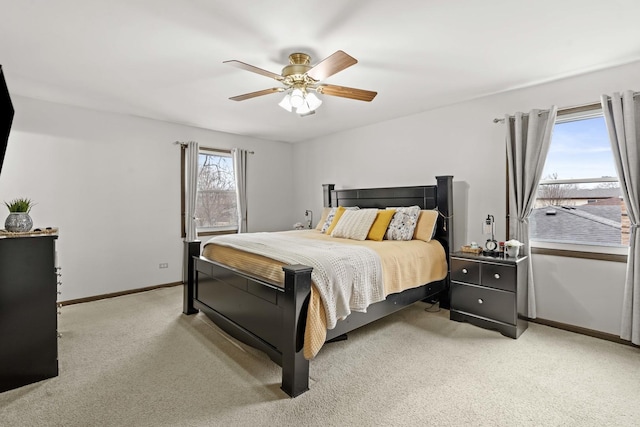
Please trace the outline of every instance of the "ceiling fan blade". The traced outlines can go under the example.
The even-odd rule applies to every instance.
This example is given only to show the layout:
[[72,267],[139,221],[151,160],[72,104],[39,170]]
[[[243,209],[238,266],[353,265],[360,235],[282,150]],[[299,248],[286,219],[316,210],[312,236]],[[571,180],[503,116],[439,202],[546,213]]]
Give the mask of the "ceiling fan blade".
[[260,96],[271,94],[276,92],[280,92],[284,91],[284,88],[272,88],[259,91],[258,91],[232,97],[228,98],[231,100],[238,101],[240,101]]
[[231,65],[238,68],[252,72],[272,78],[279,81],[283,80],[283,77],[280,75],[254,66],[240,61],[234,60],[230,60],[226,61],[223,61],[223,63]]
[[344,52],[340,50],[321,61],[307,72],[308,76],[317,81],[323,80],[357,63],[357,60]]
[[347,98],[369,102],[373,100],[377,94],[377,92],[347,87],[332,85],[319,85],[316,89],[319,93],[327,95]]

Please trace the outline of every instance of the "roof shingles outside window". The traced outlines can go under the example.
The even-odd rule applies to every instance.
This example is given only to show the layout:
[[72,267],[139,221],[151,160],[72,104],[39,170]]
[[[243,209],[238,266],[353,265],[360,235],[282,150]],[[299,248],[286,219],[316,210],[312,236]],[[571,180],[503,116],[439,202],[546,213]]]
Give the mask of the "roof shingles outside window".
[[575,206],[550,206],[537,208],[533,210],[530,220],[530,235],[533,240],[548,241],[583,244],[610,245],[618,246],[624,244],[622,234],[622,212],[620,199],[612,199],[619,201],[614,204],[597,203]]

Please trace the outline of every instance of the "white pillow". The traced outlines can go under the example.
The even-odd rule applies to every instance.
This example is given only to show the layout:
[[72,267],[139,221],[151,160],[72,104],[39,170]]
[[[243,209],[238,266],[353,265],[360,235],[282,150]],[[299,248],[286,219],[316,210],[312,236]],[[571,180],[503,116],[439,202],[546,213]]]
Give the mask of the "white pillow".
[[395,208],[396,211],[388,227],[385,237],[389,240],[412,240],[421,208],[418,206],[412,206],[410,207],[403,207]]
[[362,209],[360,210],[346,210],[340,218],[331,234],[332,237],[338,237],[356,240],[365,240],[372,225],[377,215],[377,209]]

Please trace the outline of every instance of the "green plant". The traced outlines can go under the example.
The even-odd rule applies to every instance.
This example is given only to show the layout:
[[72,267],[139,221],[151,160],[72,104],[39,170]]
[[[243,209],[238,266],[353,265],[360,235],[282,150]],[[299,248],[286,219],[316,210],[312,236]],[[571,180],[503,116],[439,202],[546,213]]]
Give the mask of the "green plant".
[[18,198],[8,202],[4,202],[7,207],[11,213],[21,212],[22,213],[29,213],[31,209],[35,203],[31,199],[25,198]]

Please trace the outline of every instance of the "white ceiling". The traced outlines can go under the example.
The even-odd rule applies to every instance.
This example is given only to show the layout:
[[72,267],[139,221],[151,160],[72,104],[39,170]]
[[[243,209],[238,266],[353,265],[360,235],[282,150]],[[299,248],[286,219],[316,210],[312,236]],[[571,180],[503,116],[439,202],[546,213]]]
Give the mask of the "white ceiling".
[[[106,111],[117,112],[266,139],[295,142],[411,114],[486,95],[640,60],[640,1],[636,0],[355,0],[295,1],[255,0],[0,0],[0,59],[12,94]],[[340,49],[356,58],[359,63],[326,79],[325,83],[377,91],[377,97],[371,103],[321,95],[324,102],[315,115],[301,118],[278,107],[282,94],[274,94],[235,103],[228,97],[278,86],[275,80],[221,63],[233,58],[279,74],[290,53],[299,50],[312,55],[312,65]]]

